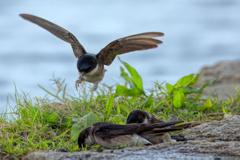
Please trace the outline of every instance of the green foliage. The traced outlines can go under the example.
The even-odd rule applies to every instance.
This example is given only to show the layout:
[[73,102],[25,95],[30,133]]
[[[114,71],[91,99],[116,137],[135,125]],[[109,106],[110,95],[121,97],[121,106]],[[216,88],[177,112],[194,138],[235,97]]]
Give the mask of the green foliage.
[[113,94],[111,94],[106,104],[105,113],[104,117],[104,121],[108,120],[110,116],[111,111],[113,106],[114,100],[114,98]]
[[197,108],[198,111],[203,111],[207,109],[212,107],[212,103],[210,99],[207,99],[203,105],[201,105],[198,107]]
[[[239,105],[240,107],[240,93],[238,87],[236,90],[238,96],[234,97],[230,97],[226,100],[215,97],[209,97],[205,99],[201,98],[204,88],[216,82],[216,80],[210,81],[199,88],[194,86],[199,78],[199,74],[191,74],[183,77],[177,81],[174,85],[167,83],[163,88],[163,84],[156,83],[154,89],[148,91],[144,90],[141,77],[135,69],[125,62],[120,60],[123,65],[120,69],[123,80],[123,84],[118,84],[115,90],[111,87],[106,85],[99,88],[95,94],[90,93],[85,85],[81,85],[79,94],[74,96],[69,95],[66,91],[66,85],[63,80],[53,77],[53,81],[56,87],[51,91],[40,86],[47,94],[44,98],[34,97],[36,102],[33,104],[33,100],[26,95],[20,96],[16,90],[15,95],[16,107],[11,108],[12,113],[8,114],[4,112],[0,114],[0,121],[1,125],[0,136],[0,156],[14,155],[21,157],[31,152],[38,151],[47,151],[45,150],[64,148],[71,152],[79,151],[78,147],[76,142],[79,134],[82,130],[96,122],[103,121],[120,124],[125,124],[128,114],[135,109],[139,109],[144,110],[163,120],[168,120],[173,116],[177,116],[179,120],[190,121],[204,121],[216,119],[220,119],[223,114],[240,114]],[[48,96],[55,99],[49,100]]]
[[59,115],[57,114],[51,113],[53,112],[44,111],[42,115],[43,117],[47,122],[57,124],[59,120]]
[[[116,88],[115,95],[118,96],[126,96],[137,97],[143,95],[145,95],[145,93],[143,89],[143,85],[141,76],[140,76],[136,70],[127,63],[123,61],[118,57],[118,58],[120,61],[128,71],[130,73],[131,77],[130,77],[128,73],[125,72],[125,71],[122,67],[120,68],[121,72],[121,76],[125,79],[126,83],[126,85],[124,86],[118,84]],[[129,88],[127,87],[128,85],[129,83]]]
[[91,112],[89,112],[89,113],[81,118],[78,119],[77,123],[72,126],[71,131],[71,140],[72,142],[76,142],[78,137],[82,130],[90,126],[95,123],[99,122],[99,118],[98,117],[95,113]]
[[186,76],[185,76],[178,80],[176,84],[174,85],[172,85],[168,83],[166,83],[166,87],[167,97],[168,103],[172,105],[176,108],[186,107],[188,105],[189,107],[190,105],[193,110],[202,111],[213,106],[210,99],[208,99],[204,102],[198,102],[205,87],[207,87],[207,86],[215,83],[216,79],[212,81],[210,81],[206,83],[200,88],[194,87],[195,83],[196,84],[199,77],[199,74],[191,74]]

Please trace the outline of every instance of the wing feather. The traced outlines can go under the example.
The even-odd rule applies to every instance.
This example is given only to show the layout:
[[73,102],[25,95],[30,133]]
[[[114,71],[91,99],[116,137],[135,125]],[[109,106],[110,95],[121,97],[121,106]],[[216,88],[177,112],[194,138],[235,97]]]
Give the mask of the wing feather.
[[110,65],[117,55],[139,50],[145,50],[155,48],[160,44],[162,43],[162,41],[155,39],[152,38],[157,37],[165,35],[164,34],[160,32],[145,32],[147,33],[142,33],[125,37],[123,38],[118,39],[110,43],[99,52],[97,56],[101,62],[105,65]]
[[[164,133],[182,129],[187,126],[185,125],[174,126],[171,125],[179,124],[177,123],[181,123],[184,121],[176,121],[172,122],[168,122],[151,124],[145,124],[135,123],[124,125],[120,125],[108,123],[102,123],[102,125],[99,125],[95,126],[94,133],[97,137],[101,137],[103,139],[110,138],[114,138],[121,135],[130,135],[135,134],[142,135],[156,133],[161,134],[161,133],[165,134]],[[173,126],[171,128],[170,129],[165,127],[169,127],[168,126]]]
[[40,26],[50,32],[57,37],[71,44],[74,54],[78,59],[81,55],[86,53],[85,49],[84,48],[73,34],[65,29],[49,21],[39,17],[33,15],[27,14],[20,14],[21,17],[27,20]]

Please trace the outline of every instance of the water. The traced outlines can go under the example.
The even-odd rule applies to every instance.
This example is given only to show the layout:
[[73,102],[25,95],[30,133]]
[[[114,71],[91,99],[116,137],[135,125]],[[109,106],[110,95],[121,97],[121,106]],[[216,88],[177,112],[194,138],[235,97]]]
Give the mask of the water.
[[[72,94],[77,94],[74,85],[78,76],[76,65],[77,60],[74,56],[70,45],[52,35],[43,29],[31,23],[24,20],[17,15],[20,13],[30,13],[47,19],[67,29],[74,34],[89,53],[96,53],[110,42],[118,38],[133,34],[150,31],[157,31],[164,32],[165,36],[160,38],[164,43],[157,49],[120,55],[123,60],[131,64],[142,75],[145,89],[152,88],[154,81],[174,83],[182,76],[192,73],[196,73],[200,71],[201,67],[208,65],[212,65],[219,61],[239,59],[240,49],[240,1],[236,0],[183,0],[161,1],[150,0],[146,1],[140,0],[130,0],[114,1],[104,0],[100,1],[96,0],[90,1],[69,1],[65,0],[59,1],[54,0],[30,1],[25,0],[12,2],[13,1],[1,0],[0,3],[0,108],[5,107],[7,100],[7,95],[13,95],[15,91],[14,82],[18,90],[28,93],[33,97],[38,96],[42,97],[46,94],[36,85],[39,84],[43,86],[47,89],[51,90],[51,79],[53,74],[57,77],[65,79],[68,86],[68,92]],[[120,76],[119,61],[116,59],[110,67],[106,67],[107,71],[102,83],[115,84],[121,81]]]

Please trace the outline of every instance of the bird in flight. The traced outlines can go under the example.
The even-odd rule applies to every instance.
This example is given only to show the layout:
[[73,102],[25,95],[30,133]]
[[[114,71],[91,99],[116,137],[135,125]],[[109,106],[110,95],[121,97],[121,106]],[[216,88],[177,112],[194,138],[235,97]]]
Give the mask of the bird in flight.
[[148,140],[149,139],[144,137],[148,136],[155,135],[163,135],[166,133],[181,130],[184,128],[188,127],[191,123],[187,123],[179,125],[174,125],[182,122],[184,121],[173,121],[171,122],[167,122],[150,124],[136,123],[121,125],[104,122],[100,122],[96,123],[89,127],[83,130],[80,134],[78,138],[78,144],[79,148],[88,147],[89,147],[95,144],[98,144],[106,148],[112,148],[129,146],[133,146],[139,144],[146,145],[155,144]]
[[79,76],[75,83],[76,90],[78,90],[79,84],[84,81],[86,81],[94,84],[92,91],[96,90],[100,81],[102,80],[106,71],[104,68],[104,65],[110,66],[113,61],[117,55],[139,50],[145,50],[155,48],[163,42],[159,40],[153,38],[155,37],[159,37],[164,35],[164,33],[158,32],[149,32],[137,34],[121,38],[111,42],[106,46],[97,54],[93,54],[87,53],[85,49],[73,34],[65,29],[47,20],[33,15],[27,14],[20,14],[21,17],[25,19],[38,25],[47,30],[59,38],[71,44],[75,57],[78,58],[77,65]]

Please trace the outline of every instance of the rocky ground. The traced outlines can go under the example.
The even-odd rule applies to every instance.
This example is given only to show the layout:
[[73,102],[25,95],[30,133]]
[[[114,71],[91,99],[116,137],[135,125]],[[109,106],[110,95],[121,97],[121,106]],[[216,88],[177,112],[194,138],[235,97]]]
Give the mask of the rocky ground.
[[[167,144],[161,144],[143,147],[136,147],[113,150],[87,151],[71,153],[65,152],[54,152],[50,151],[46,152],[32,153],[22,158],[25,160],[58,160],[65,159],[69,160],[90,159],[139,159],[137,160],[145,159],[195,159],[195,160],[202,159],[223,159],[225,160],[240,159],[240,115],[224,115],[224,119],[220,121],[213,121],[196,126],[185,130],[183,134],[188,141],[186,142],[175,142]],[[201,86],[208,81],[213,80],[218,77],[216,84],[207,87],[204,93],[204,96],[214,95],[223,98],[237,94],[235,87],[240,88],[240,60],[233,62],[222,62],[210,67],[204,67],[201,72],[201,76],[197,85]]]
[[236,96],[237,94],[235,87],[239,88],[240,90],[240,60],[236,60],[238,61],[228,61],[215,64],[217,65],[204,67],[201,71],[197,86],[201,86],[208,81],[215,80],[217,76],[218,77],[216,83],[213,85],[208,86],[204,91],[204,96],[208,97],[210,95],[214,95],[220,97],[218,98],[223,98],[228,97],[232,95]]
[[165,144],[163,143],[161,144],[143,147],[136,147],[113,150],[101,150],[77,152],[73,153],[61,152],[54,152],[50,151],[46,152],[32,153],[23,158],[23,160],[60,160],[67,159],[65,160],[104,159],[136,159],[140,160],[165,159],[192,159],[196,160],[201,159],[218,159],[231,160],[240,159],[240,115],[225,115],[223,120],[219,121],[214,121],[207,123],[202,124],[185,130],[182,134],[189,140],[186,142],[176,142]]

